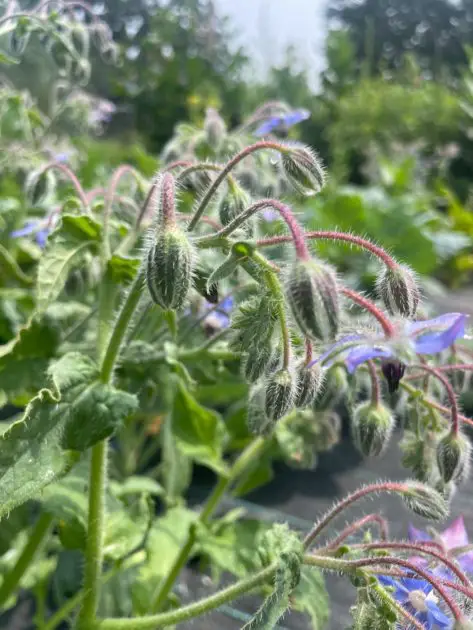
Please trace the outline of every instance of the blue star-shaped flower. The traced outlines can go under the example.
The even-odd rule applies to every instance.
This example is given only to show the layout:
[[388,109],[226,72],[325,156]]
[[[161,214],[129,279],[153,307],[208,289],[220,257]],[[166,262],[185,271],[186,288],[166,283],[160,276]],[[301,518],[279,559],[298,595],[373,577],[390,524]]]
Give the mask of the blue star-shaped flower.
[[255,136],[264,136],[279,128],[286,129],[307,119],[310,117],[310,113],[307,109],[299,109],[293,110],[287,113],[273,116],[269,118],[258,127],[254,133]]
[[402,578],[398,579],[388,576],[378,576],[379,582],[385,587],[393,589],[393,597],[398,602],[417,620],[422,624],[426,630],[448,629],[452,628],[452,621],[442,610],[438,605],[436,596],[430,583],[424,580],[415,578]]
[[10,233],[11,238],[20,238],[34,234],[36,242],[41,248],[45,247],[48,235],[49,235],[51,228],[48,221],[40,220],[34,220],[30,221],[27,221],[23,227]]

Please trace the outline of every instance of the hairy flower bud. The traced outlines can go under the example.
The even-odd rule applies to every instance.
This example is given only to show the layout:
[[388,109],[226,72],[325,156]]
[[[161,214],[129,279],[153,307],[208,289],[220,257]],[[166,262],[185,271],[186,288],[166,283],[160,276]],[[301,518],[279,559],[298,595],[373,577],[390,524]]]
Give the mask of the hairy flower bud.
[[204,130],[209,146],[217,152],[221,147],[226,135],[226,126],[224,121],[215,108],[207,107],[204,123]]
[[314,409],[331,409],[345,397],[349,389],[346,369],[340,365],[336,365],[327,370],[322,396],[315,401]]
[[283,417],[293,408],[296,389],[294,376],[288,369],[283,368],[270,376],[266,382],[265,401],[265,413],[269,420],[276,421]]
[[148,251],[146,265],[146,281],[152,300],[166,310],[172,309],[177,310],[183,306],[191,286],[192,278],[192,250],[187,235],[176,227],[168,228],[158,233]]
[[297,368],[296,375],[296,389],[295,406],[298,408],[303,408],[312,404],[320,392],[323,385],[324,378],[324,374],[321,368],[318,364],[314,364],[311,368],[304,364],[302,364]]
[[378,277],[376,285],[378,294],[383,301],[388,311],[393,314],[398,314],[407,318],[414,318],[420,301],[420,291],[413,272],[408,266],[398,264],[393,268],[386,266],[380,276]]
[[353,414],[351,425],[351,431],[355,445],[360,452],[366,457],[379,456],[385,449],[391,437],[395,422],[392,414],[389,408],[380,403],[374,405],[371,401],[362,403],[356,408]]
[[228,225],[250,205],[250,198],[243,188],[237,187],[232,189],[224,196],[220,200],[218,207],[218,213],[220,221],[224,226]]
[[308,260],[296,260],[290,269],[286,284],[286,295],[295,319],[302,332],[309,337],[327,342],[335,337],[338,330],[340,315],[340,309],[336,278],[332,269],[326,264],[315,259]]
[[324,185],[325,181],[325,176],[323,167],[318,157],[314,151],[305,145],[288,145],[287,150],[282,153],[282,167],[285,175],[290,183],[296,191],[305,196],[310,196],[320,192]]
[[433,475],[436,471],[436,435],[431,431],[426,431],[419,435],[416,430],[405,430],[400,446],[403,453],[402,462],[403,466],[411,470],[416,479],[422,482],[427,482],[432,479]]
[[409,481],[404,484],[409,487],[401,494],[404,502],[409,509],[415,513],[427,519],[435,521],[441,521],[447,518],[448,514],[448,505],[444,498],[434,489],[427,485],[413,481]]
[[468,475],[469,470],[471,446],[467,437],[460,433],[456,435],[453,432],[449,431],[441,437],[437,445],[437,462],[440,474],[445,484],[452,480],[457,481],[465,479]]

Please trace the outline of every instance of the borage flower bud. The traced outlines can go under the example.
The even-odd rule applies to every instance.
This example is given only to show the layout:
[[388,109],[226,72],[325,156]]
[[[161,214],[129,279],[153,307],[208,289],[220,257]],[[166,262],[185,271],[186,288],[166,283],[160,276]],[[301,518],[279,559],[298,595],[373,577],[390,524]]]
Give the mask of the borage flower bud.
[[316,259],[296,260],[290,269],[286,284],[286,295],[295,319],[301,330],[306,336],[327,342],[335,337],[338,330],[340,315],[340,308],[336,277],[331,267]]
[[321,368],[317,363],[310,367],[305,364],[301,364],[296,371],[296,386],[297,390],[295,398],[295,406],[298,408],[303,408],[312,404],[320,392],[324,381],[324,374]]
[[434,489],[428,486],[415,481],[408,481],[403,484],[408,487],[402,494],[402,498],[408,509],[421,516],[427,519],[435,521],[441,521],[447,518],[448,514],[448,505],[444,498]]
[[391,412],[387,407],[380,403],[374,405],[371,401],[360,404],[354,411],[351,424],[351,431],[355,445],[362,454],[367,457],[378,456],[384,451],[388,444],[392,434],[395,423],[394,418]]
[[224,121],[217,111],[211,107],[207,107],[204,123],[204,130],[208,144],[214,150],[218,151],[221,147],[226,135],[226,126]]
[[314,408],[319,409],[331,409],[345,397],[349,389],[346,369],[340,365],[336,365],[327,370],[324,386],[323,393],[320,399],[316,399]]
[[305,196],[310,196],[318,193],[323,188],[325,181],[325,173],[321,162],[315,152],[307,146],[294,144],[295,145],[288,145],[286,150],[282,152],[282,167],[285,175],[290,183],[296,191]]
[[398,264],[394,268],[386,266],[380,276],[378,277],[376,285],[378,294],[383,301],[388,311],[392,314],[398,314],[404,317],[412,319],[415,315],[420,301],[421,294],[413,272],[408,266]]
[[218,207],[218,213],[220,221],[224,226],[228,225],[233,220],[250,205],[250,197],[245,191],[245,190],[238,186],[230,190],[227,195],[223,196],[220,201]]
[[437,445],[437,462],[440,474],[445,484],[452,480],[457,481],[462,481],[468,477],[470,462],[471,445],[467,437],[460,433],[455,434],[449,430],[445,435],[441,437]]
[[152,300],[166,310],[172,309],[177,310],[183,307],[191,286],[192,278],[193,256],[191,245],[185,232],[181,231],[177,226],[167,228],[163,226],[163,230],[156,235],[147,255],[146,268],[146,281]]
[[296,392],[295,379],[293,375],[289,369],[283,368],[270,376],[266,382],[265,399],[265,411],[267,418],[274,422],[286,415],[294,407],[294,400]]

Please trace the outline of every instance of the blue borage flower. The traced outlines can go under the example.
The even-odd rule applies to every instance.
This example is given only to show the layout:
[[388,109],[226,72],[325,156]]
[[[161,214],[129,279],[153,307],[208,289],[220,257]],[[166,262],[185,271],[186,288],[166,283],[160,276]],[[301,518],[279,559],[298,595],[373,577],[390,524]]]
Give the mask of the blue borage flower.
[[451,619],[444,613],[438,605],[438,600],[430,583],[424,580],[415,578],[402,578],[398,579],[388,576],[378,576],[379,581],[384,587],[393,588],[393,596],[403,607],[408,612],[423,625],[426,630],[449,629],[453,626]]
[[209,302],[205,302],[205,309],[208,310],[212,309],[212,311],[206,319],[204,323],[213,325],[217,324],[217,328],[227,328],[230,323],[230,313],[234,304],[234,298],[230,295],[225,298],[217,307]]
[[265,121],[255,130],[254,135],[257,136],[264,136],[279,128],[287,128],[299,123],[309,118],[311,113],[308,110],[300,108],[289,112],[288,113],[276,115],[271,117]]
[[10,238],[19,238],[35,234],[34,235],[35,239],[38,245],[42,248],[44,248],[46,244],[47,238],[52,228],[49,218],[46,220],[37,220],[27,221],[22,228],[15,230],[10,233]]
[[326,367],[330,367],[334,362],[343,360],[349,373],[353,373],[359,365],[371,359],[379,358],[384,359],[400,359],[409,362],[409,358],[416,354],[436,354],[448,348],[458,339],[464,336],[468,315],[460,313],[449,313],[430,320],[415,322],[403,322],[398,334],[391,338],[379,337],[371,337],[365,334],[353,334],[345,336],[333,344],[319,357],[313,361],[312,365],[321,361]]

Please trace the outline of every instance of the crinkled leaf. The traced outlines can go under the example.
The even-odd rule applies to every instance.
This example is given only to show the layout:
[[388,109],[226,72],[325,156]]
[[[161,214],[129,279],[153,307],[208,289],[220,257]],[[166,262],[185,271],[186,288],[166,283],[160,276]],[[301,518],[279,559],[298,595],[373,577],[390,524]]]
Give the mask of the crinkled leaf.
[[70,271],[81,263],[87,250],[96,247],[101,237],[101,227],[95,220],[85,215],[78,216],[72,215],[64,215],[59,225],[54,232],[50,234],[45,249],[38,266],[37,289],[38,309],[44,309],[61,294]]
[[35,315],[26,326],[21,328],[17,336],[8,343],[0,347],[0,389],[3,389],[10,398],[25,393],[30,396],[44,384],[43,379],[49,361],[54,355],[59,343],[59,329],[56,323],[47,313],[41,316]]
[[44,389],[28,404],[23,419],[12,424],[0,438],[0,518],[6,515],[15,507],[32,498],[36,498],[43,488],[65,474],[77,460],[78,454],[64,451],[61,444],[64,425],[57,413],[57,400],[49,390]]
[[222,458],[223,442],[226,432],[224,424],[220,416],[216,413],[199,405],[195,399],[183,385],[179,380],[176,387],[172,416],[172,432],[181,451],[198,462],[220,472],[225,468]]
[[127,284],[133,280],[141,263],[140,258],[130,258],[116,254],[115,254],[108,260],[108,268],[112,281],[116,284]]

